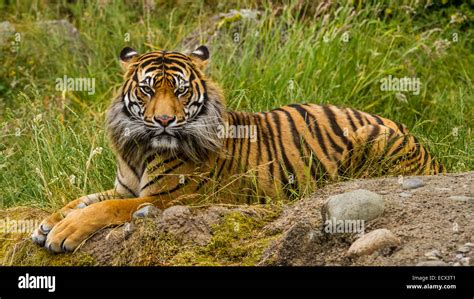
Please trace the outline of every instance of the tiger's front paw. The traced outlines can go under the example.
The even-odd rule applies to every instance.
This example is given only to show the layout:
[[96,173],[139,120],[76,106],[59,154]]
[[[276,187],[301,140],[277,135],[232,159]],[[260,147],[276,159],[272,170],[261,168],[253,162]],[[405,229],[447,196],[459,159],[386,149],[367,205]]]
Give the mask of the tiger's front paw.
[[57,224],[66,217],[74,210],[83,208],[87,206],[86,197],[82,197],[71,202],[67,205],[58,211],[52,214],[46,218],[41,222],[39,226],[33,233],[31,237],[34,243],[40,246],[44,245],[48,235],[55,226]]
[[47,235],[45,242],[45,248],[54,253],[66,252],[75,250],[81,243],[91,235],[103,227],[94,221],[90,216],[92,215],[86,211],[92,207],[92,206],[82,210],[75,210],[69,213],[67,217],[57,223]]

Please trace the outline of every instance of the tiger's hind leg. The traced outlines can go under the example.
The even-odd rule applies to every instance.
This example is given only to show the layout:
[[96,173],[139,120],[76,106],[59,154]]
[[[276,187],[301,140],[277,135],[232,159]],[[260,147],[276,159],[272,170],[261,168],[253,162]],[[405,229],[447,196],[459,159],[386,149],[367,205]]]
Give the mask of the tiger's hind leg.
[[368,177],[384,175],[433,174],[439,173],[444,168],[437,163],[415,137],[405,132],[382,125],[365,125],[354,132],[348,138],[349,142],[344,152],[340,163],[339,174],[346,177]]
[[54,226],[62,220],[73,211],[77,209],[81,209],[86,207],[92,204],[105,200],[115,198],[120,198],[121,196],[117,193],[115,189],[111,189],[106,191],[85,196],[83,196],[70,202],[62,208],[49,216],[42,221],[37,229],[33,232],[32,237],[33,242],[40,246],[44,245],[46,240],[49,233],[54,227]]

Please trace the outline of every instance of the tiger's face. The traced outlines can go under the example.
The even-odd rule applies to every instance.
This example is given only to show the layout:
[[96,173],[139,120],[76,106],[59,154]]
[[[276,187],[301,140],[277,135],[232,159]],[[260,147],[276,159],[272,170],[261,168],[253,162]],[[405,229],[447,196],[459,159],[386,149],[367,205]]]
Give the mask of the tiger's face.
[[[132,141],[148,148],[149,152],[176,154],[184,152],[190,155],[196,155],[199,149],[215,150],[219,142],[214,136],[216,128],[222,121],[222,106],[220,93],[206,77],[203,72],[209,57],[209,52],[206,46],[201,46],[189,55],[176,52],[158,51],[151,52],[140,55],[134,50],[128,47],[123,49],[120,54],[121,62],[125,70],[124,77],[125,81],[121,89],[120,101],[114,103],[109,112],[109,125],[115,121],[114,127],[118,125],[129,134],[127,139],[115,134],[115,138],[123,142]],[[113,110],[115,106],[122,107],[121,112]],[[116,120],[121,119],[120,125]]]

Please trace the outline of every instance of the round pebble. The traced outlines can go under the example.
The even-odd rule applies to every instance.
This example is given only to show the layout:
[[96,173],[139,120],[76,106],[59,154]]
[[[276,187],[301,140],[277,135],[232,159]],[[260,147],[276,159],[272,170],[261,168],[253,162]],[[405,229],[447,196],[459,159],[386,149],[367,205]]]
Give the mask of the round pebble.
[[419,188],[424,186],[425,184],[421,179],[417,178],[409,178],[402,181],[402,188],[405,189],[414,189]]
[[387,229],[377,229],[366,234],[361,237],[354,242],[350,247],[347,252],[347,256],[354,256],[369,255],[376,251],[384,248],[395,247],[400,246],[401,242],[392,232]]

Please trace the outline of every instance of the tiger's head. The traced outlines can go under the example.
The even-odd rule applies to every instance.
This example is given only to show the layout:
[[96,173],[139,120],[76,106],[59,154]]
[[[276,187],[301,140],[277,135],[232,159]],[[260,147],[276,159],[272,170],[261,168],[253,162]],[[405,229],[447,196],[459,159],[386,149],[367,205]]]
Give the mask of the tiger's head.
[[206,158],[212,152],[218,151],[222,145],[222,141],[217,136],[218,127],[223,121],[224,106],[222,93],[218,87],[206,77],[204,71],[210,55],[207,47],[201,46],[189,54],[165,51],[154,51],[140,55],[134,50],[128,47],[124,48],[120,54],[121,63],[124,69],[124,82],[117,97],[113,102],[107,113],[107,125],[111,141],[122,157],[132,163],[146,159],[149,155],[159,154],[163,156],[176,156],[182,154],[193,160],[199,161]]

